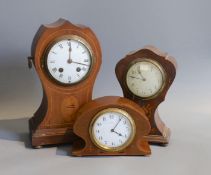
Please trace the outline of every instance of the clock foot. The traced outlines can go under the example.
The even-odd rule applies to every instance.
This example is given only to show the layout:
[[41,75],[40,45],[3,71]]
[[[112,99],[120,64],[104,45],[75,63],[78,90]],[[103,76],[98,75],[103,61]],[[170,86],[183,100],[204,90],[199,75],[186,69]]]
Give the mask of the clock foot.
[[68,130],[67,128],[54,128],[50,129],[38,129],[35,131],[31,131],[31,144],[33,148],[41,148],[44,146],[55,145],[68,143],[72,143],[77,137],[73,134],[72,130]]
[[151,134],[147,136],[145,136],[145,139],[151,144],[161,145],[164,146],[168,144],[169,142],[170,137],[171,133],[170,129],[166,127],[165,127],[162,133],[155,135],[157,134]]
[[41,148],[44,146],[56,145],[61,144],[72,143],[75,139],[79,138],[73,133],[72,127],[71,125],[67,125],[53,128],[49,128],[42,126],[42,128],[39,126],[38,128],[37,121],[32,118],[29,121],[29,129],[30,133],[31,147],[34,148]]

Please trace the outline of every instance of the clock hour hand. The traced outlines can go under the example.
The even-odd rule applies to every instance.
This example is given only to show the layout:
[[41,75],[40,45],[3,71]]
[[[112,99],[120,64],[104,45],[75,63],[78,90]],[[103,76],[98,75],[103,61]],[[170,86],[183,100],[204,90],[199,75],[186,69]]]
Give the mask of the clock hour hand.
[[111,129],[111,132],[113,132],[119,135],[120,136],[122,136],[122,134],[115,131],[113,130],[115,129]]
[[138,72],[142,78],[143,81],[146,81],[146,79],[142,74],[142,73],[139,66],[138,68],[137,66]]

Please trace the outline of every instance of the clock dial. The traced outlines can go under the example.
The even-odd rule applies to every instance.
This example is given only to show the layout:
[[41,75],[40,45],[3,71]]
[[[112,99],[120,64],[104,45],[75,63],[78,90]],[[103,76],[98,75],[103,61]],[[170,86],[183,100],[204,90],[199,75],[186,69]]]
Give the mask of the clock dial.
[[148,59],[147,59],[137,62],[130,67],[126,75],[126,83],[130,91],[134,94],[140,97],[145,98],[149,98],[154,96],[158,94],[162,89],[164,85],[165,80],[165,76],[164,72],[162,68],[158,63]]
[[57,42],[49,49],[47,56],[47,67],[48,71],[53,78],[61,83],[66,84],[73,84],[79,82],[84,79],[89,72],[91,67],[92,61],[92,59],[90,51],[87,46],[80,41],[75,39],[65,39]]
[[102,111],[98,113],[92,124],[91,131],[91,136],[96,145],[102,149],[109,151],[114,151],[121,150],[128,146],[131,142],[133,139],[135,132],[135,126],[133,121],[129,114],[122,110],[115,108],[111,108]]

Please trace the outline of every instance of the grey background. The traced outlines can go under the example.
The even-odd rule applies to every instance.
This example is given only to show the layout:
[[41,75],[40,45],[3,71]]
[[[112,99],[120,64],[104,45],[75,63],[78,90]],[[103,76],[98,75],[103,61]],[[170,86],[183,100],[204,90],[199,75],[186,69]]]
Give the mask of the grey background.
[[[0,174],[51,174],[68,174],[72,173],[79,174],[154,174],[182,174],[187,175],[210,174],[209,165],[211,161],[211,129],[210,125],[211,121],[211,83],[210,79],[211,71],[210,67],[211,63],[211,29],[210,12],[211,2],[207,0],[144,0],[117,1],[81,0],[74,1],[68,0],[38,0],[34,1],[30,0],[0,0],[0,7],[0,120]],[[26,57],[30,55],[30,48],[33,37],[40,25],[54,22],[61,17],[65,18],[76,24],[84,24],[93,29],[101,43],[103,55],[103,63],[94,88],[94,97],[109,95],[123,95],[114,73],[115,64],[129,52],[143,47],[148,44],[152,44],[176,58],[178,63],[177,77],[168,94],[165,102],[158,107],[162,118],[172,131],[171,141],[167,148],[152,146],[152,155],[148,157],[117,157],[95,158],[75,158],[69,157],[69,145],[35,150],[28,148],[28,133],[27,118],[31,117],[38,107],[41,101],[42,95],[41,85],[34,69],[28,70]]]

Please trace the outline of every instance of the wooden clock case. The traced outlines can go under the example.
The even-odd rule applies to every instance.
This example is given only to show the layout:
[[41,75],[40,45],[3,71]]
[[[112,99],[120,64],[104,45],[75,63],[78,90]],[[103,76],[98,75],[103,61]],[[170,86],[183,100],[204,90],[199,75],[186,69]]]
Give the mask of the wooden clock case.
[[[150,129],[150,124],[148,119],[145,115],[144,111],[137,104],[130,100],[122,97],[112,96],[105,96],[107,97],[102,97],[91,101],[86,104],[80,109],[78,110],[77,114],[77,118],[75,122],[73,130],[75,134],[81,138],[73,143],[72,156],[92,156],[121,155],[147,155],[151,154],[150,148],[148,142],[144,137],[149,133]],[[116,108],[121,109],[125,111],[130,114],[134,121],[136,126],[136,132],[133,140],[130,145],[123,150],[115,152],[111,152],[105,151],[97,147],[93,142],[89,133],[90,124],[94,116],[99,112],[103,110],[110,108]]]
[[[175,59],[167,54],[162,52],[158,49],[153,46],[146,46],[146,47],[140,50],[134,52],[128,55],[117,63],[115,70],[117,78],[122,88],[124,96],[125,97],[135,102],[141,107],[143,108],[146,114],[150,121],[151,126],[151,130],[148,136],[146,136],[147,140],[151,143],[160,144],[166,144],[169,142],[170,134],[170,130],[164,123],[160,118],[158,113],[157,108],[160,103],[165,100],[165,98],[166,94],[172,83],[176,75],[176,67],[177,67]],[[127,86],[126,81],[126,74],[129,67],[128,67],[131,63],[132,62],[138,59],[140,59],[139,60],[147,58],[148,58],[153,60],[157,62],[161,65],[165,72],[166,79],[165,84],[162,90],[158,95],[153,98],[149,99],[144,99],[135,95],[131,92]]]
[[[59,144],[72,142],[74,140],[75,136],[72,131],[75,118],[75,113],[82,105],[86,103],[92,99],[92,92],[94,83],[101,64],[101,50],[99,42],[95,35],[91,29],[85,26],[79,25],[74,25],[68,21],[63,19],[59,19],[58,21],[49,25],[42,25],[39,29],[34,38],[32,45],[31,57],[29,57],[29,65],[33,63],[41,81],[43,89],[43,98],[40,106],[33,116],[29,121],[29,125],[31,137],[32,145],[34,147],[39,147],[43,145]],[[77,36],[85,40],[89,45],[92,50],[92,55],[93,57],[91,69],[88,76],[77,84],[66,86],[57,83],[51,79],[46,71],[44,64],[44,55],[46,51],[50,44],[58,38],[64,37],[66,36]]]

